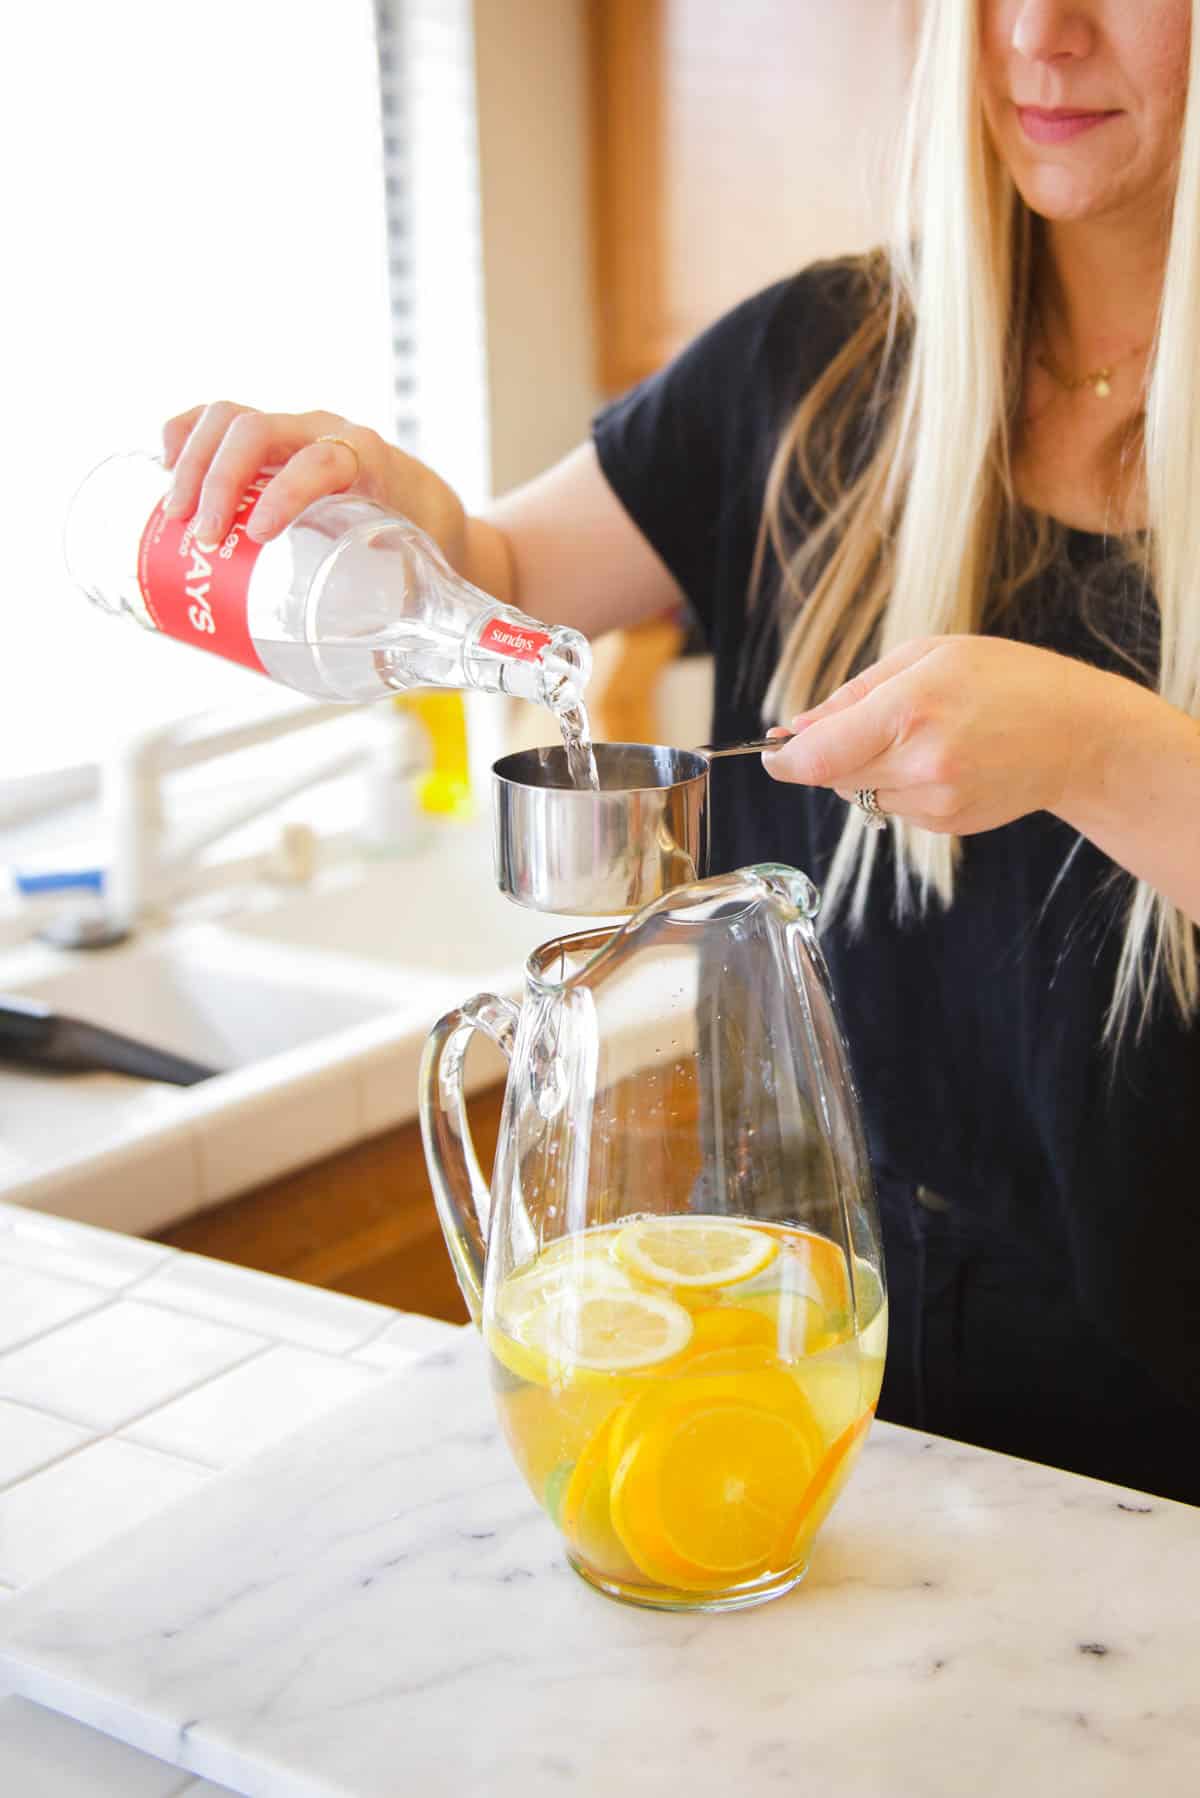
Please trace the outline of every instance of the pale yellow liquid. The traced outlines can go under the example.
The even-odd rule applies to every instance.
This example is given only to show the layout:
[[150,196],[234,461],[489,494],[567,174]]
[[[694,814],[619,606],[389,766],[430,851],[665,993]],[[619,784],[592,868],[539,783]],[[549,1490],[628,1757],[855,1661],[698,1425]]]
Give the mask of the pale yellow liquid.
[[[624,1223],[561,1239],[502,1283],[487,1333],[498,1412],[511,1450],[532,1492],[562,1531],[577,1570],[614,1595],[670,1608],[744,1603],[788,1587],[804,1571],[813,1539],[847,1480],[862,1447],[879,1392],[886,1341],[886,1305],[877,1276],[865,1262],[855,1261],[853,1305],[846,1258],[829,1240],[798,1228],[748,1223],[741,1227],[770,1238],[776,1251],[770,1264],[752,1277],[716,1288],[681,1287],[631,1271],[615,1252]],[[691,1333],[679,1351],[645,1366],[580,1365],[544,1347],[541,1300],[606,1286],[610,1260],[629,1290],[650,1295],[651,1304],[686,1310]]]

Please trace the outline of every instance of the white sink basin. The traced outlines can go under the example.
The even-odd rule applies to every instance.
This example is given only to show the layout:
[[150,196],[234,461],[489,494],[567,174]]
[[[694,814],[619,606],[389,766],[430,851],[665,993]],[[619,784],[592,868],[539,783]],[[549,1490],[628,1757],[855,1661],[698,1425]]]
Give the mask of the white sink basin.
[[373,997],[365,984],[357,991],[323,976],[321,966],[302,970],[294,957],[262,957],[256,966],[250,952],[220,929],[210,928],[128,952],[104,952],[73,958],[70,965],[24,984],[20,993],[67,1013],[130,1035],[227,1072],[357,1025],[386,1011],[386,996]]

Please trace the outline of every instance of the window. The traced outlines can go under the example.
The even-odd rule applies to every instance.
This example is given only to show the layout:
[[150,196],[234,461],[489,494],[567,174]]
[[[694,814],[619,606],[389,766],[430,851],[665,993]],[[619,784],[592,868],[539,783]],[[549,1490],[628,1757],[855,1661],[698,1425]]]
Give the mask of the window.
[[[0,148],[6,179],[6,264],[0,465],[6,499],[2,646],[0,650],[0,780],[99,757],[117,731],[151,725],[212,704],[276,701],[262,679],[93,612],[64,575],[59,541],[68,496],[87,469],[115,448],[158,445],[162,419],[196,402],[225,396],[268,409],[326,407],[396,438],[397,373],[414,405],[422,400],[403,293],[422,234],[407,248],[387,239],[400,217],[409,121],[396,64],[432,41],[469,73],[469,6],[380,0],[378,37],[371,0],[106,0],[69,0],[46,8],[26,7],[9,27],[0,77]],[[425,198],[415,210],[429,222],[438,212],[428,184],[443,165],[463,210],[462,166],[440,162],[435,150],[424,154]],[[416,337],[437,306],[420,303],[420,283],[407,301]],[[483,442],[480,385],[462,399]],[[454,376],[463,387],[462,334]]]

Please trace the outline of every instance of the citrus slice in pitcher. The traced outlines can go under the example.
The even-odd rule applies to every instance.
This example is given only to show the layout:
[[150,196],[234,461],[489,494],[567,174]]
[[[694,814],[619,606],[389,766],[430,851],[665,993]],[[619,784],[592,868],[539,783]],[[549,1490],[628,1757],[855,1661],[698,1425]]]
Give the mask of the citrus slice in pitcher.
[[875,1408],[873,1404],[856,1422],[850,1425],[832,1445],[817,1468],[803,1502],[790,1555],[793,1560],[806,1559],[812,1542],[847,1481],[858,1451],[871,1425]]
[[509,1315],[535,1309],[547,1300],[564,1291],[618,1290],[625,1291],[632,1289],[633,1282],[623,1268],[616,1263],[603,1245],[577,1245],[574,1253],[541,1258],[531,1266],[510,1277],[503,1290],[503,1310]]
[[670,1378],[642,1385],[613,1415],[609,1444],[609,1476],[615,1479],[620,1461],[634,1440],[654,1431],[684,1406],[732,1402],[771,1411],[791,1419],[813,1442],[814,1455],[819,1459],[822,1443],[820,1429],[798,1380],[758,1345],[711,1351],[673,1364]]
[[600,1373],[619,1373],[650,1367],[679,1354],[686,1347],[692,1332],[692,1320],[686,1309],[667,1298],[645,1292],[598,1287],[590,1290],[569,1289],[547,1301],[542,1316],[541,1336],[547,1357],[562,1370],[579,1369]]
[[488,1343],[498,1360],[519,1376],[542,1386],[580,1375],[625,1373],[654,1366],[679,1354],[687,1345],[693,1329],[688,1311],[664,1296],[602,1284],[586,1286],[544,1286],[525,1296],[510,1292],[503,1316],[503,1329],[492,1329]]
[[689,1360],[711,1352],[744,1347],[770,1348],[775,1344],[776,1328],[774,1319],[757,1309],[731,1305],[713,1306],[693,1312],[693,1333],[688,1348]]
[[760,1273],[779,1253],[779,1241],[764,1231],[731,1221],[703,1216],[643,1218],[627,1225],[616,1238],[615,1260],[635,1278],[676,1289],[716,1289],[736,1284]]
[[607,1578],[627,1581],[639,1579],[639,1570],[631,1560],[612,1523],[610,1505],[608,1471],[608,1443],[612,1420],[611,1415],[588,1441],[563,1487],[560,1505],[555,1520],[577,1552],[592,1568]]
[[612,1525],[634,1562],[655,1582],[688,1590],[715,1590],[785,1565],[802,1505],[819,1460],[820,1439],[794,1415],[733,1399],[717,1399],[671,1406],[626,1446],[610,1488]]
[[494,1324],[484,1327],[488,1343],[498,1360],[517,1377],[545,1386],[551,1377],[544,1338],[551,1308],[570,1294],[632,1291],[632,1280],[611,1258],[607,1244],[574,1237],[554,1245],[555,1249],[507,1278],[498,1297]]
[[[739,1300],[739,1309],[748,1315],[757,1315],[782,1360],[793,1361],[820,1353],[844,1338],[849,1332],[848,1324],[840,1332],[828,1328],[830,1313],[806,1292],[785,1290],[752,1295]],[[834,1313],[835,1317],[844,1317],[846,1313]]]

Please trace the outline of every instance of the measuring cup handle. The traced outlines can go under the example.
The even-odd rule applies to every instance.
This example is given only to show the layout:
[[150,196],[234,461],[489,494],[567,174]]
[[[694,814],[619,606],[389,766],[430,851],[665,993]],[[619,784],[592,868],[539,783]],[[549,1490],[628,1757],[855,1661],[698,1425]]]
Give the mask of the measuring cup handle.
[[419,1074],[419,1113],[426,1160],[439,1217],[455,1273],[473,1322],[478,1326],[481,1322],[484,1268],[490,1216],[490,1188],[480,1169],[469,1127],[463,1083],[463,1063],[470,1036],[478,1028],[511,1060],[520,1011],[516,1004],[491,994],[480,994],[439,1019],[426,1042]]

